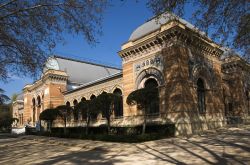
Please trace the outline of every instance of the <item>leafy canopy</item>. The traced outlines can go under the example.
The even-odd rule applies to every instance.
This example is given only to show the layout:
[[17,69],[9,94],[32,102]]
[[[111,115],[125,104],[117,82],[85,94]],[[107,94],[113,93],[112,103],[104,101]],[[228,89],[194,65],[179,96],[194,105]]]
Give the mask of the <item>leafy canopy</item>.
[[93,44],[97,42],[96,38],[101,32],[102,13],[107,8],[107,0],[101,0],[97,1],[93,0],[85,0],[81,1],[75,0],[5,0],[0,2],[0,76],[0,80],[6,80],[9,76],[14,74],[23,75],[31,75],[35,76],[42,68],[48,54],[50,54],[56,43],[63,41],[62,33],[66,32],[67,33],[81,35],[88,43]]
[[39,119],[42,120],[48,121],[52,121],[56,120],[56,119],[59,114],[59,113],[58,109],[46,109],[40,113]]
[[4,90],[0,88],[0,105],[2,105],[8,101],[11,99],[6,95],[4,93],[5,91]]
[[149,0],[147,6],[152,10],[154,14],[159,14],[166,11],[174,13],[182,17],[185,14],[193,14],[189,21],[193,23],[203,31],[210,35],[210,37],[216,41],[224,46],[229,47],[235,49],[243,55],[246,59],[250,60],[250,0]]
[[148,88],[142,88],[134,91],[129,94],[126,101],[128,105],[132,105],[132,106],[137,104],[138,108],[142,110],[146,110],[150,104],[150,103],[156,99],[159,99],[155,96],[158,96],[158,89],[155,87],[152,87]]

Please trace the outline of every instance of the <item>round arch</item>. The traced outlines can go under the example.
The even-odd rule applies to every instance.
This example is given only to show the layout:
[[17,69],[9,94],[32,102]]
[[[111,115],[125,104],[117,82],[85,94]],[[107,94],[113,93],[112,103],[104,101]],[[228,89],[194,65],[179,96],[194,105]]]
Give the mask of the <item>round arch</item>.
[[65,105],[70,107],[70,102],[68,100],[66,103],[67,104]]
[[140,72],[136,79],[136,81],[135,85],[136,89],[143,88],[145,83],[148,80],[146,79],[151,79],[151,78],[156,80],[159,86],[163,85],[164,83],[164,78],[162,72],[155,68],[151,67],[149,68],[148,68]]
[[85,97],[82,97],[81,100],[81,102],[83,102],[87,100]]
[[37,97],[37,105],[40,106],[41,106],[41,98],[39,94]]
[[74,98],[73,105],[76,106],[77,104],[79,102],[75,99]]
[[206,89],[209,89],[214,85],[212,84],[214,80],[213,81],[213,76],[211,72],[210,72],[208,68],[202,65],[196,65],[192,70],[193,83],[194,81],[195,85],[200,77],[203,80],[204,86]]
[[96,97],[93,93],[90,97],[90,100],[97,98]]

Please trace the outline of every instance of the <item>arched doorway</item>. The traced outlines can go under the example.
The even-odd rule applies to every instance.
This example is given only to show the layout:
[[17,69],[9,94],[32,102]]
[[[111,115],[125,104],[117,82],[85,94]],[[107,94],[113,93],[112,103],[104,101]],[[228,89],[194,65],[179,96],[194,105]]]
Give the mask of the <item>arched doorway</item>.
[[197,97],[198,109],[200,113],[205,113],[206,109],[205,98],[205,88],[203,80],[200,78],[197,80]]
[[151,99],[149,110],[149,114],[159,114],[159,94],[157,86],[158,88],[158,81],[157,83],[156,79],[152,78],[150,78],[146,80],[144,84],[144,88],[151,88],[157,91],[158,92],[153,93],[156,95],[152,96],[152,101]]
[[118,88],[116,88],[113,93],[114,94],[118,96],[119,97],[118,101],[114,103],[114,113],[115,117],[122,117],[123,115],[123,102],[122,91]]

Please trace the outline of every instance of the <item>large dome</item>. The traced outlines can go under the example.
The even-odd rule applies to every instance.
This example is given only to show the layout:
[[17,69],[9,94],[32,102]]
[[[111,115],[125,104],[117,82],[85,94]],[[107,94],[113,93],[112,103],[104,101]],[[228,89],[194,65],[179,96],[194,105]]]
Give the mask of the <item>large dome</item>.
[[[161,25],[165,24],[172,20],[178,20],[182,23],[186,25],[188,27],[192,29],[199,30],[197,29],[196,29],[194,25],[193,25],[173,14],[168,13],[164,13],[156,17],[154,17],[145,23],[140,26],[135,30],[134,30],[129,39],[129,41],[133,41],[138,39],[157,30],[161,27]],[[202,32],[200,33],[203,35],[206,33]]]

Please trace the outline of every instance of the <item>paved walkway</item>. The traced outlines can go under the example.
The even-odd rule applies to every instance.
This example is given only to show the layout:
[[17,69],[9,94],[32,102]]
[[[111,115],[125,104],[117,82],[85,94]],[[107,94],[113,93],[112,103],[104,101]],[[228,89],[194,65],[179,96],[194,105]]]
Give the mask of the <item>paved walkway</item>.
[[250,125],[245,125],[238,128],[234,127],[221,129],[214,131],[208,131],[204,134],[200,136],[197,135],[190,138],[173,138],[141,143],[132,144],[124,143],[113,143],[85,140],[65,139],[30,136],[24,136],[17,138],[0,138],[0,164],[2,165],[6,164],[10,165],[21,164],[21,165],[34,164],[41,165],[56,164],[60,165],[65,164],[82,164],[111,165],[115,164],[130,165],[134,164],[137,165],[154,165],[177,164],[181,165],[190,164],[197,164],[201,165],[206,164],[217,164],[219,165],[230,164],[234,165],[239,164],[250,164]]

